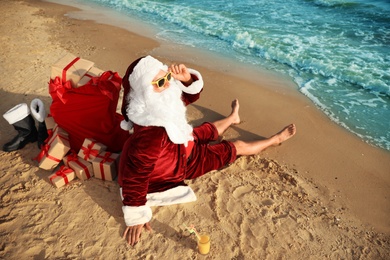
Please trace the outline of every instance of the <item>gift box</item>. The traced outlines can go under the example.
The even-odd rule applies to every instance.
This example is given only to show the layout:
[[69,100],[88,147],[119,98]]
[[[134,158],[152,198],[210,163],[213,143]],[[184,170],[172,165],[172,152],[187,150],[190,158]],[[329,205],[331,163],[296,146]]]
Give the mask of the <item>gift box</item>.
[[70,155],[64,157],[63,160],[65,165],[70,168],[74,170],[76,177],[82,180],[86,180],[90,178],[94,175],[92,163],[89,162],[81,158],[76,154],[75,153],[71,153]]
[[49,143],[53,137],[60,136],[68,140],[69,140],[69,138],[68,134],[65,130],[60,127],[55,123],[53,128],[47,130],[48,136],[45,141],[45,143]]
[[47,129],[53,129],[56,125],[54,118],[49,114],[45,119],[46,130]]
[[116,178],[120,155],[116,153],[106,152],[101,152],[92,162],[94,173],[94,177],[104,180],[107,180],[112,181]]
[[39,162],[39,167],[43,169],[48,170],[52,169],[57,166],[68,152],[70,150],[70,146],[68,137],[65,131],[58,127],[53,133],[53,135],[48,137],[42,147],[40,152],[36,158],[33,158]]
[[82,86],[86,84],[94,77],[99,77],[104,71],[96,67],[92,67],[80,80],[77,84],[77,88],[78,87]]
[[61,128],[55,123],[53,129],[48,129],[47,132],[48,136],[45,140],[44,143],[46,144],[51,143],[53,138],[59,136],[60,136],[66,140],[70,141],[69,140],[69,137],[67,132]]
[[72,180],[75,178],[75,171],[65,166],[61,166],[61,167],[58,171],[53,174],[49,176],[49,179],[52,184],[58,188],[63,186],[67,184]]
[[82,146],[78,153],[78,156],[87,161],[92,162],[96,157],[101,152],[107,149],[108,148],[104,145],[100,143],[95,141],[95,140],[90,138],[86,138],[84,141]]
[[62,58],[55,63],[51,68],[51,79],[53,80],[57,77],[61,78],[63,82],[69,81],[73,87],[77,87],[77,84],[84,75],[91,69],[94,64],[93,62],[83,59],[79,58],[72,54],[67,54]]

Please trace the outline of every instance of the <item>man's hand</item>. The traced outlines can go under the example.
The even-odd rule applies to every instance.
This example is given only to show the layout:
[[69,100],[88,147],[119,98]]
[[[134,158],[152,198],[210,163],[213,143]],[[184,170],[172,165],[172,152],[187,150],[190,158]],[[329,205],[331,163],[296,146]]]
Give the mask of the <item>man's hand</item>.
[[123,238],[127,241],[129,245],[133,246],[137,244],[139,241],[143,226],[144,227],[149,231],[152,231],[152,229],[149,223],[148,221],[148,223],[132,226],[127,226],[126,230],[124,231]]
[[174,64],[170,66],[169,71],[173,73],[172,74],[173,78],[174,78],[186,84],[186,85],[190,85],[192,82],[193,81],[191,75],[188,71],[187,67],[183,64],[178,64],[180,65]]

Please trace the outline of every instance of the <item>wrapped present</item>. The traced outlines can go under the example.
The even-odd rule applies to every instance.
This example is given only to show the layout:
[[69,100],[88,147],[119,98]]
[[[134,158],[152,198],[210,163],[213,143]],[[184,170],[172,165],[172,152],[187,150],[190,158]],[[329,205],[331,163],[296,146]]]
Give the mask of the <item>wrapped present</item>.
[[60,127],[55,123],[53,128],[47,130],[48,136],[45,141],[45,143],[49,143],[53,137],[60,136],[68,140],[69,140],[69,138],[68,134],[65,130]]
[[93,172],[93,168],[91,163],[81,158],[75,153],[71,153],[71,154],[63,158],[63,160],[66,166],[74,170],[75,173],[77,177],[78,178],[82,180],[86,180],[92,177],[94,173]]
[[72,54],[67,54],[62,58],[55,63],[51,68],[51,79],[53,80],[58,76],[63,82],[70,81],[72,87],[77,87],[77,84],[82,77],[91,69],[94,64],[93,62],[77,57]]
[[53,174],[49,176],[49,179],[52,184],[58,188],[63,186],[67,184],[72,180],[75,178],[75,173],[72,169],[65,166],[61,166],[59,170]]
[[57,166],[68,152],[70,150],[70,146],[68,137],[65,131],[59,128],[53,132],[53,135],[48,137],[45,142],[42,146],[41,150],[37,157],[33,158],[39,162],[39,167],[43,169],[48,170],[52,169]]
[[104,145],[100,143],[95,141],[95,140],[90,138],[86,138],[83,143],[78,153],[78,156],[87,161],[92,162],[97,156],[101,152],[107,149],[108,148]]
[[56,123],[54,119],[51,115],[52,114],[48,114],[48,115],[45,119],[46,130],[47,129],[53,129],[55,127]]
[[92,67],[80,80],[77,84],[77,88],[78,87],[82,86],[86,84],[91,80],[96,77],[102,76],[101,75],[103,72],[104,74],[104,71],[96,67]]
[[116,153],[106,152],[101,152],[92,162],[92,163],[94,171],[94,177],[104,180],[107,180],[112,181],[116,178],[120,155]]

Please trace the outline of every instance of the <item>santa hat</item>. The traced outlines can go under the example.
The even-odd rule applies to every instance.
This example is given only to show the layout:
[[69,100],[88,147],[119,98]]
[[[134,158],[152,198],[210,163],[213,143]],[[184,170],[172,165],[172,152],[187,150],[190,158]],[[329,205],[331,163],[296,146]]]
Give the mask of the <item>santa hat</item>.
[[[148,86],[150,86],[154,78],[159,72],[161,70],[168,71],[168,67],[158,60],[149,55],[149,56],[139,58],[130,64],[123,78],[122,84],[124,89],[124,92],[121,110],[124,119],[121,123],[121,128],[125,130],[129,130],[133,128],[133,123],[129,119],[127,113],[128,107],[130,100],[130,91],[133,91],[137,93],[132,93],[132,96],[142,96]],[[197,71],[192,69],[187,70],[198,79],[189,86],[185,86],[180,82],[178,84],[181,90],[189,94],[194,94],[198,93],[202,90],[203,86],[203,80],[201,74]]]
[[124,119],[121,123],[120,125],[122,129],[126,130],[130,130],[132,128],[132,124],[127,115],[128,99],[127,97],[129,96],[131,85],[130,87],[129,78],[130,74],[133,72],[134,68],[143,57],[141,57],[130,64],[124,76],[122,81],[122,85],[124,89],[124,91],[122,103],[121,112],[124,117]]
[[146,56],[138,59],[131,63],[127,70],[122,83],[124,90],[123,100],[122,105],[121,111],[124,119],[121,123],[121,128],[125,130],[129,130],[133,127],[133,123],[129,119],[127,113],[127,109],[129,104],[130,98],[130,91],[143,92],[143,89],[146,89],[149,84],[150,86],[154,77],[158,74],[160,70],[168,70],[168,67],[156,59],[151,56]]

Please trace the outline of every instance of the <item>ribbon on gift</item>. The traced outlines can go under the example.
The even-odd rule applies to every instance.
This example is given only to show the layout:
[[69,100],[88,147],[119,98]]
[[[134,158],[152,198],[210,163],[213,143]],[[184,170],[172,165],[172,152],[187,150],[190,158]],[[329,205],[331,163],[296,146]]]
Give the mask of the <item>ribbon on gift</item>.
[[78,161],[78,155],[73,151],[75,150],[71,150],[70,154],[66,156],[66,163],[67,167],[68,167],[70,168],[69,162],[70,163],[72,161]]
[[53,95],[57,95],[60,100],[65,104],[66,103],[68,99],[65,96],[65,95],[67,91],[72,89],[72,87],[70,81],[66,81],[64,82],[58,77],[57,77],[53,80],[51,79],[49,83],[49,92],[53,97]]
[[49,148],[50,150],[51,145],[55,139],[55,137],[63,138],[65,140],[69,141],[69,139],[64,136],[60,134],[56,134],[53,138],[53,134],[52,132],[50,137],[50,130],[48,130],[48,134],[49,134],[48,138],[45,139],[44,143],[41,147],[41,151],[40,152],[33,160],[35,160],[39,162],[46,156],[46,158],[50,159],[56,162],[60,162],[61,160],[52,156],[48,154]]
[[[48,136],[44,141],[44,143],[48,143],[52,138],[54,133],[55,133],[58,128],[58,127],[57,123],[53,129],[48,129],[47,132]],[[67,138],[61,135],[59,136],[63,138],[65,138],[63,139],[70,141]]]
[[91,156],[97,157],[99,154],[99,150],[95,149],[92,149],[96,143],[97,142],[92,141],[87,147],[82,146],[81,149],[83,150],[84,158],[82,159],[86,160],[91,158]]
[[110,157],[113,154],[110,152],[104,152],[106,153],[102,156],[100,155],[96,156],[102,159],[99,165],[100,165],[100,169],[101,175],[102,180],[105,180],[104,167],[104,163],[107,162],[111,162],[115,161],[114,159]]
[[44,144],[41,146],[41,150],[40,153],[32,160],[35,160],[39,162],[45,157],[59,163],[61,160],[52,156],[48,154],[49,148],[50,150],[50,145],[48,144]]
[[65,166],[61,166],[59,170],[50,177],[50,180],[52,183],[54,178],[58,177],[58,176],[63,178],[65,182],[65,184],[68,184],[69,182],[68,178],[66,174],[69,173],[73,172],[73,170]]
[[65,85],[66,81],[67,83],[66,78],[66,74],[68,69],[72,66],[79,60],[80,60],[80,57],[77,57],[71,61],[67,66],[65,66],[62,72],[62,81]]
[[78,158],[79,158],[77,154],[73,153],[71,153],[71,154],[67,156],[67,161],[68,167],[71,161],[72,163],[72,161],[76,163],[81,167],[82,167],[82,168],[86,174],[87,179],[89,179],[91,176],[87,166],[80,162]]
[[[48,132],[48,136],[45,140],[44,143],[46,143],[50,142],[50,144],[53,142],[56,137],[62,138],[63,139],[67,141],[69,141],[69,138],[68,138],[62,134],[57,132],[56,130],[58,129],[58,124],[54,129],[54,130],[49,129],[47,132]],[[55,135],[53,134],[56,133]]]

